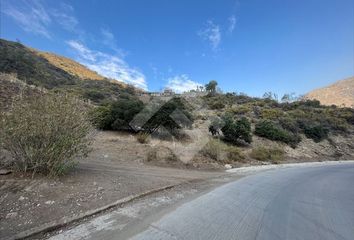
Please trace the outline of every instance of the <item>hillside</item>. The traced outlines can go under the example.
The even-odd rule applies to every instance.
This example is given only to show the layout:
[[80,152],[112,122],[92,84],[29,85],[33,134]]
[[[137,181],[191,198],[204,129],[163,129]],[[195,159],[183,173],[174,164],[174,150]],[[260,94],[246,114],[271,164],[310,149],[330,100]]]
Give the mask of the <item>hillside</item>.
[[22,81],[18,80],[14,74],[10,74],[0,73],[0,112],[5,111],[6,111],[10,108],[15,97],[20,95],[23,96],[36,96],[41,92],[44,90],[37,88],[33,86],[31,87]]
[[23,80],[26,84],[44,88],[55,91],[62,91],[69,92],[98,103],[108,100],[114,100],[124,95],[130,96],[135,95],[136,92],[141,90],[127,84],[110,79],[107,79],[88,69],[84,66],[70,59],[50,53],[44,52],[27,47],[19,43],[0,39],[0,73],[15,74],[19,80]]
[[40,50],[30,49],[36,54],[41,57],[45,58],[51,64],[67,72],[72,75],[76,76],[81,79],[86,80],[84,79],[97,80],[102,80],[105,78],[104,77],[93,71],[87,68],[81,64],[76,62],[71,59],[61,56],[52,53],[39,51]]
[[310,92],[305,95],[305,99],[314,99],[318,100],[324,105],[333,105],[350,107],[354,107],[354,77],[338,81],[331,85],[326,87],[314,90]]

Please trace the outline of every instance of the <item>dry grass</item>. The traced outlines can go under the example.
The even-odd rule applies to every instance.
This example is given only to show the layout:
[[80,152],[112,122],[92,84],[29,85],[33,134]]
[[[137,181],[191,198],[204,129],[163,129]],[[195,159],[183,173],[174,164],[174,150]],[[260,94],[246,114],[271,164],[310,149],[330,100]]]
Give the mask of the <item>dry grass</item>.
[[105,79],[104,78],[104,77],[93,71],[80,64],[79,63],[67,58],[50,53],[46,52],[42,52],[35,50],[33,50],[34,53],[44,58],[50,62],[50,63],[59,68],[62,69],[67,72],[82,79],[99,80]]
[[284,160],[285,154],[284,150],[279,148],[274,148],[257,147],[251,150],[253,151],[250,153],[250,157],[262,161],[269,161],[276,164]]
[[150,135],[147,133],[143,132],[139,132],[136,136],[137,141],[142,144],[144,144],[148,143],[150,139]]

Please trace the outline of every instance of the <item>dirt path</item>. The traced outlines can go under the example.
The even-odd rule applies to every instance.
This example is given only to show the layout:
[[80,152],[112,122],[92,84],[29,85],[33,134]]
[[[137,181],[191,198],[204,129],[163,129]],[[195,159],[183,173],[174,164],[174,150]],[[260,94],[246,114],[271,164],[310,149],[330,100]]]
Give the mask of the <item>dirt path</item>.
[[80,162],[77,168],[68,175],[59,179],[50,179],[39,177],[32,179],[27,176],[14,174],[0,177],[0,239],[4,239],[24,231],[35,228],[49,222],[56,221],[82,214],[89,210],[96,209],[131,195],[135,195],[149,190],[193,180],[213,178],[225,174],[224,172],[210,171],[211,172],[182,169],[166,168],[151,166],[144,164],[144,158],[150,146],[136,143],[136,139],[130,136],[109,132],[101,133],[97,135],[93,153],[86,159]]

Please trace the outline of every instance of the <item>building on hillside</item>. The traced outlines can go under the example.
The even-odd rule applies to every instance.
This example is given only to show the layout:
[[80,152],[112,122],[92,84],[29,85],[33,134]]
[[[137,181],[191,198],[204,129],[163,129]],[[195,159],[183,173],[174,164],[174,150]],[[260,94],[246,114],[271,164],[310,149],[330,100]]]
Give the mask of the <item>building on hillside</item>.
[[173,96],[175,94],[172,89],[168,88],[165,88],[162,95],[167,96]]

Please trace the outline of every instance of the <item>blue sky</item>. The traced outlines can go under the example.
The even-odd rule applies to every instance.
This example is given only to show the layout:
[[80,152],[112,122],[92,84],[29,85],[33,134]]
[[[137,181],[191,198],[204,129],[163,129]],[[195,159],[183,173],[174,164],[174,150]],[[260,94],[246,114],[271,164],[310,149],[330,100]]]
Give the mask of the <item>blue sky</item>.
[[27,0],[1,0],[1,16],[0,37],[11,40],[18,39],[26,45],[72,58],[105,76],[118,79],[152,91],[156,91],[168,86],[178,91],[184,91],[213,79],[217,80],[224,91],[244,92],[253,96],[262,96],[265,91],[272,91],[280,94],[294,92],[302,94],[308,91],[354,75],[354,0],[180,0],[77,0],[73,1]]

